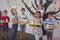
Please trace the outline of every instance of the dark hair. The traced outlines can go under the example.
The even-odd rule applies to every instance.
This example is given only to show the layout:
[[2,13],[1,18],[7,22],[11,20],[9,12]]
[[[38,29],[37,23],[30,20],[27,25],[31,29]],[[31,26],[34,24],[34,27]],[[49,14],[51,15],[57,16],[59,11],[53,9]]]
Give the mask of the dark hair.
[[7,10],[2,11],[5,12],[7,13]]
[[20,9],[23,10],[25,10],[25,8]]
[[40,17],[41,19],[41,12],[39,11],[37,11],[36,14],[39,13],[40,15],[39,19]]
[[35,12],[41,14],[41,12],[39,11]]
[[52,15],[53,17],[53,13],[52,12],[48,12],[48,15]]

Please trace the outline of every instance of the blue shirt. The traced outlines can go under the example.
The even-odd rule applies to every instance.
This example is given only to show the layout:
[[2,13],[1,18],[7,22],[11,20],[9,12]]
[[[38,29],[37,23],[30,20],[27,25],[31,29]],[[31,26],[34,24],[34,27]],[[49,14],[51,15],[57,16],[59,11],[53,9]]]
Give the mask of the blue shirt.
[[48,27],[53,27],[54,24],[55,26],[56,21],[57,20],[53,18],[51,19],[46,19],[44,22],[44,24],[48,24],[50,26]]

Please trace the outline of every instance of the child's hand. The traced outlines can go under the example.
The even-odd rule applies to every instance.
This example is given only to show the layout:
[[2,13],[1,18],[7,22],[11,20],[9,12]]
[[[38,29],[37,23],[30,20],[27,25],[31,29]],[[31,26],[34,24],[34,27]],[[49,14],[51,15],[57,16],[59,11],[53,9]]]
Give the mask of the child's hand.
[[24,21],[20,20],[17,22],[20,23]]
[[34,26],[33,31],[36,32],[36,27],[35,28]]
[[27,21],[26,24],[27,24],[31,23]]

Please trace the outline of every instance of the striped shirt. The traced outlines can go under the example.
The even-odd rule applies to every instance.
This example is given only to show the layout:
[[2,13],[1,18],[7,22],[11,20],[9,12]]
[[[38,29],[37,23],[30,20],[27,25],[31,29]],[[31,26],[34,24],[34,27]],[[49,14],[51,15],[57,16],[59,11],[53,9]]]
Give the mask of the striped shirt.
[[28,19],[26,14],[22,15],[24,14],[18,14],[19,21],[20,19],[24,19],[28,20]]
[[[33,30],[34,34],[37,34],[39,37],[42,37],[43,34],[43,32],[41,27],[33,27],[33,29],[35,28],[35,30]],[[42,18],[37,19],[37,18],[34,18],[34,21],[33,22],[34,24],[42,24],[43,20]],[[36,31],[35,31],[36,30]]]
[[50,19],[46,19],[44,22],[44,24],[48,24],[50,26],[48,27],[53,27],[55,25],[56,21],[56,19],[52,18],[53,19],[48,20]]

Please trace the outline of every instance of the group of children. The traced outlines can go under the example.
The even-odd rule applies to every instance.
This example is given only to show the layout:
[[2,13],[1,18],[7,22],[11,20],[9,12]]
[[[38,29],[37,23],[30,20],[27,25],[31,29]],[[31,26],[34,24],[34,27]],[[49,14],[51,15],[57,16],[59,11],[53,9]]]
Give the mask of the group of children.
[[[22,8],[21,11],[20,15],[18,15],[17,10],[14,8],[12,8],[11,11],[12,15],[11,20],[12,18],[12,31],[11,40],[15,40],[16,38],[17,32],[18,24],[22,22],[22,19],[26,19],[27,21],[25,24],[21,25],[20,26],[21,36],[20,37],[21,39],[26,37],[24,36],[26,29],[26,24],[30,23],[28,19],[27,15],[25,15],[25,8]],[[51,12],[48,13],[48,17],[44,22],[43,19],[41,16],[41,12],[39,11],[38,11],[34,14],[34,18],[33,23],[36,24],[42,24],[40,25],[44,24],[44,29],[46,30],[47,36],[47,40],[52,40],[53,34],[53,32],[54,28],[52,27],[56,25],[55,24],[56,21],[53,16]],[[9,40],[8,29],[8,24],[10,21],[9,15],[8,17],[7,14],[8,13],[7,10],[4,10],[3,13],[3,17],[2,15],[1,20],[4,20],[5,23],[0,24],[2,25],[2,39],[5,40],[3,39],[8,39]],[[33,33],[35,37],[36,40],[44,40],[42,39],[43,35],[42,26],[38,27],[39,26],[34,26],[33,29]],[[52,30],[48,30],[47,28],[47,24],[48,26],[53,28]],[[7,19],[7,23],[6,21]]]

